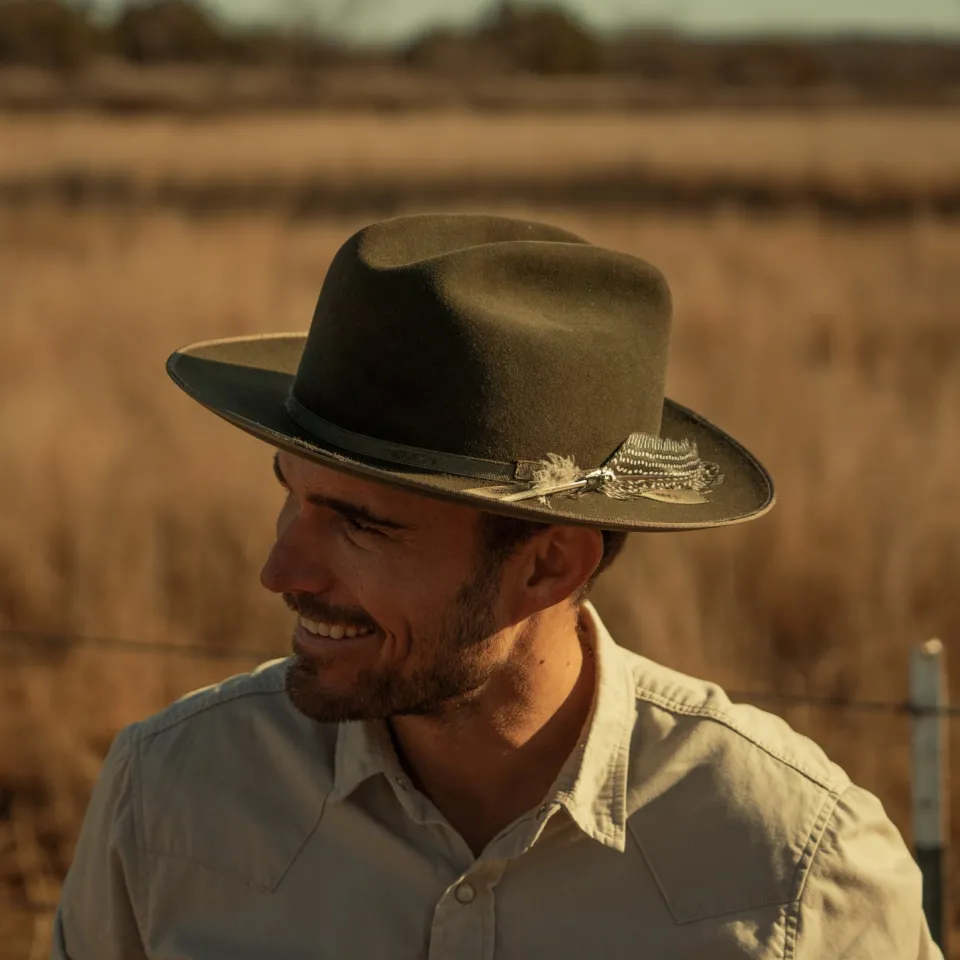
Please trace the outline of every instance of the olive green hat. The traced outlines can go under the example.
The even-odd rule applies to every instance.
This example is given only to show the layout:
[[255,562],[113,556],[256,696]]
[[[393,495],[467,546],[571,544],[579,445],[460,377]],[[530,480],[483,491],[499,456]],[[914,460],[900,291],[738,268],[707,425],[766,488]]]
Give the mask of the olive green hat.
[[596,246],[557,227],[504,217],[458,214],[405,216],[369,225],[344,242],[326,274],[309,332],[210,340],[185,347],[168,358],[168,373],[183,390],[214,413],[269,444],[331,468],[486,510],[550,522],[569,522],[623,530],[683,530],[730,524],[760,516],[775,502],[771,479],[761,464],[729,436],[697,414],[664,397],[671,315],[670,293],[661,273],[643,260]]

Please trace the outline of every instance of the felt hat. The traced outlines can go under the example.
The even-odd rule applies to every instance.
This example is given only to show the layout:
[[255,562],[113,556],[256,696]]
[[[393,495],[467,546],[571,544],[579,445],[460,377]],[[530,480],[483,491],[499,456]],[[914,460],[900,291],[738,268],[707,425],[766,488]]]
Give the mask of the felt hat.
[[224,419],[273,446],[334,469],[485,510],[546,522],[585,524],[620,530],[682,530],[724,525],[759,517],[774,504],[773,484],[765,468],[737,442],[705,418],[664,397],[671,318],[671,296],[661,272],[642,259],[602,248],[554,226],[497,216],[454,214],[405,216],[374,223],[348,238],[329,265],[309,331],[204,341],[180,349],[167,360],[168,374],[190,396]]

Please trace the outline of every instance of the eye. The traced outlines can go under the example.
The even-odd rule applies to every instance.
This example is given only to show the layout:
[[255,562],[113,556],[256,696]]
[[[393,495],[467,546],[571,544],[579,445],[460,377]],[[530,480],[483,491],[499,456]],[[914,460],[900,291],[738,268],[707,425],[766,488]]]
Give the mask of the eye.
[[382,536],[381,531],[371,526],[364,524],[349,516],[344,516],[344,521],[351,530],[355,532],[369,534],[376,536]]

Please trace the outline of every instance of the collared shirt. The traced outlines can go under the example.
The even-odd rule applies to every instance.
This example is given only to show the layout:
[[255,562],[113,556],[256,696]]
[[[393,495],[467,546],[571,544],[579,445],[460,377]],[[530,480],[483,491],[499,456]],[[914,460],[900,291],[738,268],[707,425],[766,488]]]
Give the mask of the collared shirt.
[[159,714],[125,728],[115,739],[94,790],[55,919],[53,960],[570,960],[695,960],[787,960],[941,960],[921,911],[921,873],[877,798],[858,787],[813,743],[770,714],[731,702],[717,686],[666,669],[615,644],[589,602],[580,615],[597,655],[598,677],[591,713],[581,738],[542,804],[503,830],[477,858],[429,799],[407,782],[383,723],[318,724],[297,713],[284,692],[285,659],[186,696]]

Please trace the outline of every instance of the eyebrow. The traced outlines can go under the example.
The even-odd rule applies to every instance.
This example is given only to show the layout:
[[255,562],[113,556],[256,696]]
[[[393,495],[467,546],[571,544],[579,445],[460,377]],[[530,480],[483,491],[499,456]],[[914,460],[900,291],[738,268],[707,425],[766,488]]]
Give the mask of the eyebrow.
[[[347,518],[361,523],[380,528],[394,530],[411,530],[411,527],[388,518],[374,514],[367,507],[337,498],[328,497],[312,492],[305,497],[306,501],[312,505],[331,509]],[[273,459],[273,469],[276,479],[284,488],[289,489],[289,485],[286,480],[279,465],[279,453],[275,453]]]

